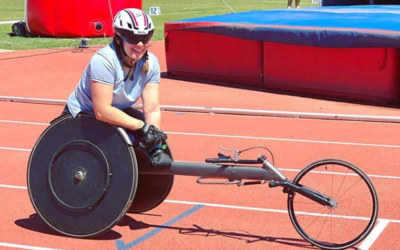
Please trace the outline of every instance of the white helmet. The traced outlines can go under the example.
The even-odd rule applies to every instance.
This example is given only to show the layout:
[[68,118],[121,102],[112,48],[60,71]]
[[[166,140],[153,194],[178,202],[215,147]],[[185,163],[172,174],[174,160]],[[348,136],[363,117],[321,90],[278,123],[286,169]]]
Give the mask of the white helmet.
[[132,44],[136,44],[140,42],[147,44],[150,40],[153,34],[154,30],[154,25],[152,19],[146,13],[141,10],[133,8],[130,8],[119,11],[114,18],[113,25],[114,33],[120,37],[127,42]]

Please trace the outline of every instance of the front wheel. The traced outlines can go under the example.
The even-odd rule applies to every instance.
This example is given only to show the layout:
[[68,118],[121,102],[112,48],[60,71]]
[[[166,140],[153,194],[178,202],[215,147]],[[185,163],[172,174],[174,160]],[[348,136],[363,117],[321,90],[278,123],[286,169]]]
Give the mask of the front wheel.
[[301,170],[293,181],[294,184],[299,184],[308,187],[329,197],[335,201],[335,205],[331,207],[322,205],[292,191],[289,191],[288,200],[288,209],[290,218],[297,232],[305,239],[314,245],[324,249],[344,249],[355,245],[364,239],[371,231],[377,219],[378,213],[378,199],[375,188],[367,176],[357,167],[347,162],[339,160],[328,159],[316,162]]

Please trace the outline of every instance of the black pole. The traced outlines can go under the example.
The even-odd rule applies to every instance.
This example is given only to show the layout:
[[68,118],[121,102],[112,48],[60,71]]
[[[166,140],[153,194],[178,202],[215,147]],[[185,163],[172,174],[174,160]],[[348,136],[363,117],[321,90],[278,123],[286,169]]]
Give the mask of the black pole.
[[194,176],[198,176],[204,178],[227,179],[230,181],[246,179],[251,180],[263,180],[268,181],[272,180],[277,181],[281,180],[272,173],[264,168],[251,166],[233,165],[212,164],[208,163],[182,162],[173,161],[170,167],[157,167],[145,166],[141,165],[139,168],[139,174],[160,174],[175,175]]

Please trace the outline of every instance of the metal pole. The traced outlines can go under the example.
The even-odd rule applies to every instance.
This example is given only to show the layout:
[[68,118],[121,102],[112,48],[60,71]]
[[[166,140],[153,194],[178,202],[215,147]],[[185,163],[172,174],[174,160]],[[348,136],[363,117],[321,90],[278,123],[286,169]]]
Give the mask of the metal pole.
[[[278,111],[259,110],[247,109],[216,108],[210,107],[177,106],[173,105],[161,105],[161,109],[164,111],[183,112],[205,113],[214,114],[224,114],[241,115],[256,116],[275,117],[294,118],[317,119],[342,120],[351,121],[383,122],[396,123],[400,123],[400,117],[390,116],[377,116],[363,115],[322,113],[300,112]],[[28,103],[56,105],[65,105],[66,101],[64,100],[31,98],[18,97],[0,96],[0,101]],[[136,104],[132,106],[139,109],[143,106],[140,104]]]
[[64,105],[67,103],[66,100],[49,99],[33,98],[20,97],[4,96],[0,96],[0,101],[12,102],[27,103],[39,104],[58,105]]
[[230,181],[245,180],[263,180],[268,181],[273,180],[277,181],[281,180],[273,174],[264,168],[251,166],[231,165],[226,165],[206,163],[186,162],[173,161],[170,167],[158,167],[154,168],[150,166],[145,166],[143,165],[139,166],[139,174],[162,174],[173,175],[196,176],[200,177],[204,179],[210,178],[211,179],[226,179]]

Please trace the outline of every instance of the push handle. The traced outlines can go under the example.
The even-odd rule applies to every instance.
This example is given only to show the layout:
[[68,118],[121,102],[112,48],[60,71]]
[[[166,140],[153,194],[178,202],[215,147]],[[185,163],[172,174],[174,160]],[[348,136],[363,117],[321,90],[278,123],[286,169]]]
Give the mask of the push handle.
[[221,153],[218,153],[218,158],[221,159],[229,159],[232,157],[228,156],[227,156]]
[[207,163],[230,163],[234,162],[235,159],[234,159],[229,156],[227,156],[221,153],[218,153],[218,158],[208,158],[204,161]]

